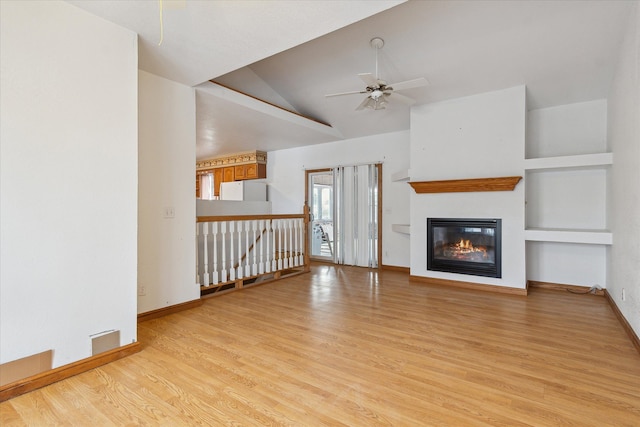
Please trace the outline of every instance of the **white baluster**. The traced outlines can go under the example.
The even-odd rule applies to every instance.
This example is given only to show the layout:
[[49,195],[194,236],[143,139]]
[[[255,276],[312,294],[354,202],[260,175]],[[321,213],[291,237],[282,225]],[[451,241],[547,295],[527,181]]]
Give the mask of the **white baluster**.
[[298,267],[299,263],[299,248],[298,227],[298,223],[297,219],[293,219],[292,221],[293,237],[293,249],[294,253],[293,258],[293,265]]
[[280,269],[286,269],[288,266],[288,250],[287,227],[287,220],[283,219],[281,221],[281,242],[280,246],[281,254],[281,264]]
[[221,277],[221,282],[227,282],[226,254],[226,236],[227,222],[221,222],[221,236],[222,246],[221,250],[222,254]]
[[[253,239],[254,243],[253,258],[253,263],[251,269],[253,275],[257,275],[260,273],[258,267],[257,261],[258,247],[258,243],[256,239],[256,233],[258,229],[261,229],[261,221],[255,220],[253,223]],[[260,251],[262,248],[262,237],[259,233],[260,241]]]
[[271,271],[277,271],[277,260],[276,241],[276,237],[278,225],[278,220],[271,220],[271,232],[272,230],[271,239],[272,243],[271,264]]
[[261,262],[262,268],[261,266],[262,273],[267,273],[271,271],[270,266],[271,264],[269,255],[270,249],[271,220],[265,220],[263,229],[264,233],[263,237],[265,241],[264,250],[261,247]]
[[250,259],[250,254],[249,237],[251,225],[251,221],[246,221],[245,224],[245,259],[244,276],[250,276],[251,272],[249,263]]
[[219,283],[218,260],[217,248],[218,244],[218,222],[211,222],[213,236],[212,240],[213,242],[212,247],[213,245],[213,260],[212,283],[215,285]]
[[210,284],[208,266],[208,227],[209,223],[205,222],[203,225],[203,244],[204,266],[204,272],[203,277],[204,285],[208,287]]
[[298,265],[303,265],[304,263],[304,243],[305,239],[304,226],[304,220],[302,219],[298,219],[299,243],[299,256]]
[[234,234],[235,230],[235,221],[229,221],[229,233],[230,249],[229,254],[230,252],[229,271],[229,280],[233,281],[236,279],[235,274],[234,246],[234,242],[235,238]]
[[278,220],[278,270],[282,270],[283,268],[283,264],[284,260],[283,259],[285,254],[283,250],[283,249],[287,250],[284,246],[285,240],[284,242],[283,235],[283,220]]
[[289,219],[288,221],[287,219],[287,225],[289,232],[289,248],[288,267],[292,267],[294,262],[293,261],[294,254],[293,241],[293,220]]
[[303,233],[303,231],[300,227],[300,221],[298,218],[295,222],[297,243],[296,242],[297,250],[297,256],[296,265],[299,266],[302,264],[302,241],[301,237]]
[[242,237],[243,221],[237,221],[237,239],[238,249],[237,272],[237,279],[243,278],[242,255]]
[[288,249],[287,224],[287,220],[283,219],[281,222],[281,235],[282,241],[281,245],[282,263],[282,269],[286,269],[288,266]]

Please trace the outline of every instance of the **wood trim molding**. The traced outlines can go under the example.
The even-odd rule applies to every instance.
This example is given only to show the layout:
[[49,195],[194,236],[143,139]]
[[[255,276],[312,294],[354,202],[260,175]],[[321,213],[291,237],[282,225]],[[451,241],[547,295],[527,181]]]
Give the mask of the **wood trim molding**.
[[141,345],[138,341],[127,345],[59,367],[5,385],[0,388],[0,402],[4,401],[68,378],[106,364],[123,358],[141,351]]
[[583,294],[581,293],[600,296],[604,296],[604,289],[597,290],[593,293],[589,293],[590,287],[586,286],[570,285],[566,284],[552,283],[548,282],[532,281],[527,281],[527,286],[533,288],[546,289],[562,291],[567,291],[569,292]]
[[430,193],[467,192],[502,191],[513,191],[518,183],[523,178],[520,176],[512,176],[508,177],[485,178],[452,180],[409,182],[417,194]]
[[626,319],[609,293],[605,288],[604,295],[623,328],[631,340],[635,348],[640,354],[640,339]]
[[325,126],[331,127],[331,125],[317,119],[304,115],[292,110],[290,110],[275,104],[241,91],[228,86],[221,83],[211,78],[210,82],[223,87],[231,91],[236,92],[248,97],[286,112]]
[[394,266],[381,264],[381,269],[385,271],[394,271],[403,273],[410,274],[410,267]]
[[409,280],[411,281],[424,283],[430,285],[437,285],[455,287],[465,289],[476,290],[514,295],[527,296],[527,288],[517,288],[484,284],[444,279],[410,275]]
[[142,313],[138,314],[137,319],[138,323],[161,317],[182,311],[187,310],[201,306],[204,302],[200,299],[190,301],[165,307],[147,312]]
[[304,219],[305,215],[303,214],[278,214],[268,215],[265,214],[261,215],[235,215],[213,216],[200,216],[196,218],[196,223],[205,222],[228,221],[237,221],[256,220],[287,219]]

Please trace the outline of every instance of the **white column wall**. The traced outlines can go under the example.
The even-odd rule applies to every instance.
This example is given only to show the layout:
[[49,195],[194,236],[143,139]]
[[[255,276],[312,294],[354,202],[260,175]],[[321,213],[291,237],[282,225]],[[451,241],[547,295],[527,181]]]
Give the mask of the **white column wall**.
[[[640,141],[640,78],[638,72],[640,68],[640,7],[636,4],[629,18],[629,25],[622,47],[616,72],[608,99],[608,140],[614,159],[611,176],[611,204],[610,223],[613,235],[613,244],[611,248],[608,287],[608,291],[636,334],[640,337]],[[621,298],[624,289],[625,299]]]
[[[267,173],[268,191],[274,214],[302,212],[305,192],[304,183],[306,169],[316,169],[347,165],[382,162],[383,175],[382,180],[383,195],[382,206],[382,218],[383,226],[382,233],[383,245],[381,257],[381,264],[404,267],[409,267],[409,235],[391,231],[391,224],[409,224],[409,185],[405,182],[392,182],[391,174],[407,169],[409,164],[409,131],[401,131],[329,143],[268,152]],[[362,114],[376,114],[375,111],[366,111]]]
[[[524,212],[524,182],[519,182],[514,191],[425,194],[417,194],[412,191],[410,196],[411,214],[411,275],[429,277],[519,288],[526,287],[525,269]],[[524,171],[524,145],[526,112],[525,86],[513,88],[415,107],[411,111],[410,159],[411,181],[424,181],[515,176],[522,176]],[[427,258],[426,221],[428,217],[462,218],[502,218],[502,278],[494,278],[430,271],[426,267]]]
[[[195,162],[195,92],[193,88],[165,79],[144,71],[139,71],[139,153],[138,244],[138,314],[197,299],[201,295],[195,276]],[[166,209],[173,209],[174,217],[166,218]]]
[[120,330],[121,346],[136,341],[137,185],[137,35],[61,1],[1,1],[0,65],[0,123],[0,198],[0,364],[53,348],[53,366],[57,367],[91,356],[91,335],[108,330]]

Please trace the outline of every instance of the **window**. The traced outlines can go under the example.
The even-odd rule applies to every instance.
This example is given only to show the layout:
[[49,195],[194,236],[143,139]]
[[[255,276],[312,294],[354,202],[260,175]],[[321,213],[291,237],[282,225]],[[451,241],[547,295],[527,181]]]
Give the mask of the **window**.
[[209,173],[201,175],[200,180],[200,198],[206,200],[213,200],[218,198],[214,196],[214,173]]

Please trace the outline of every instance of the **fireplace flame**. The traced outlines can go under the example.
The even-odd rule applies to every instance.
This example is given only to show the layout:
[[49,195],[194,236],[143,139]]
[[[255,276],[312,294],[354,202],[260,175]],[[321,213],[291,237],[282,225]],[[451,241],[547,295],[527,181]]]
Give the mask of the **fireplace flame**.
[[487,250],[485,246],[474,247],[470,240],[461,239],[460,241],[456,243],[451,245],[453,250],[453,255],[461,255],[475,253],[481,253],[484,259],[487,257]]
[[462,239],[461,240],[458,245],[459,248],[465,249],[469,249],[473,250],[473,246],[470,240],[466,240]]

